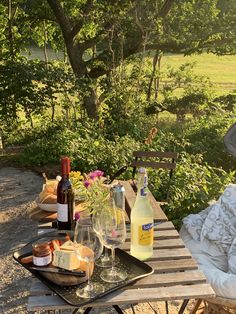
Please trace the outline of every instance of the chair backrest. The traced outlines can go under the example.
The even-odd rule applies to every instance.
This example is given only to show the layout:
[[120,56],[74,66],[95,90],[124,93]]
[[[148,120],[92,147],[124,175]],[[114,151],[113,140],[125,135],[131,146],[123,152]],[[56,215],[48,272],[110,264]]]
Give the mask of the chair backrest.
[[169,196],[169,192],[170,182],[173,172],[173,171],[176,167],[177,157],[178,159],[178,154],[175,152],[171,152],[149,151],[134,151],[133,154],[134,160],[132,161],[130,166],[133,167],[132,178],[134,179],[137,167],[151,168],[156,169],[165,169],[169,171],[169,179],[167,191],[167,195],[166,199],[168,200]]

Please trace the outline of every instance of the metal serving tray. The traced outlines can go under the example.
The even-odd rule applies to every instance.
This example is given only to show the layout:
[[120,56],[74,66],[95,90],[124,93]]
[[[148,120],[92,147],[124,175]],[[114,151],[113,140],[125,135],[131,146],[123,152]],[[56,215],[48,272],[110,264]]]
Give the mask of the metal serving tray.
[[90,303],[94,300],[99,298],[107,294],[132,283],[137,280],[153,273],[153,269],[148,265],[120,249],[116,249],[116,256],[120,259],[116,266],[126,271],[128,275],[124,281],[116,283],[110,283],[104,282],[100,277],[100,273],[105,269],[95,265],[93,274],[91,280],[95,281],[103,284],[105,291],[101,294],[96,295],[96,297],[89,299],[85,299],[81,298],[76,295],[76,291],[81,285],[69,286],[60,286],[53,283],[42,276],[39,271],[30,269],[30,265],[24,264],[20,262],[21,258],[32,254],[32,243],[37,240],[42,238],[50,240],[55,239],[62,238],[64,234],[57,232],[51,232],[33,239],[32,241],[18,251],[14,252],[13,257],[20,264],[34,275],[53,291],[69,304],[76,307],[80,307]]

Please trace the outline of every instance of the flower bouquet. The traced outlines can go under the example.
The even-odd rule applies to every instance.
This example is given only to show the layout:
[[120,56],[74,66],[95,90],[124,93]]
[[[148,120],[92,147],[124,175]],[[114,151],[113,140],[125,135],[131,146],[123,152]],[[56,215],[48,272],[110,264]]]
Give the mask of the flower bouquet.
[[94,213],[94,212],[100,208],[102,204],[109,204],[110,194],[110,186],[106,183],[108,179],[104,176],[104,172],[100,170],[96,170],[94,171],[83,175],[79,172],[71,172],[70,177],[72,184],[75,189],[75,194],[77,199],[83,200],[83,205],[84,209],[89,210],[90,214]]

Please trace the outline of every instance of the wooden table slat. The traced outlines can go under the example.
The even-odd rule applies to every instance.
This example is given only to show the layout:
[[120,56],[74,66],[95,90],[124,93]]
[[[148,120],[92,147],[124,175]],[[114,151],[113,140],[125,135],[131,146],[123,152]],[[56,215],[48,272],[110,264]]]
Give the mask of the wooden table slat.
[[[179,235],[177,231],[175,230],[154,230],[154,239],[160,239],[158,240],[164,239],[179,238]],[[130,236],[130,230],[127,230],[127,241],[129,240]]]
[[159,273],[166,272],[173,272],[184,271],[189,270],[198,269],[198,266],[195,260],[191,258],[190,259],[186,259],[162,260],[157,261],[157,260],[148,261],[147,264],[153,268],[155,272]]
[[176,260],[179,259],[187,258],[185,259],[192,258],[192,256],[188,249],[186,248],[176,248],[175,250],[171,249],[165,249],[153,250],[153,254],[152,257],[147,260],[150,261],[154,260],[159,261],[164,260],[166,261],[176,259]]
[[179,285],[179,284],[183,285],[187,285],[199,283],[205,283],[205,276],[201,271],[197,270],[193,270],[193,271],[173,273],[156,273],[154,274],[141,279],[134,283],[129,289],[132,288],[139,288],[150,287],[154,286],[155,287],[172,286]]
[[[184,248],[185,246],[182,240],[183,239],[177,238],[175,239],[162,239],[154,240],[154,244],[153,245],[154,249],[167,249],[180,248]],[[126,251],[129,251],[130,249],[130,242],[128,241],[124,243],[121,248]]]
[[[106,306],[116,304],[118,305],[123,304],[129,304],[136,303],[138,299],[140,303],[149,301],[150,302],[168,300],[188,299],[193,298],[198,298],[205,297],[203,298],[213,297],[215,294],[213,290],[209,284],[205,283],[201,284],[189,285],[187,290],[185,286],[181,285],[162,287],[146,288],[123,290],[116,291],[99,299],[95,301],[90,305],[94,307],[99,306]],[[57,296],[48,295],[46,296],[30,296],[29,298],[28,311],[37,310],[58,309],[58,308],[62,309],[73,308]],[[86,307],[87,307],[91,304],[87,304]]]
[[162,222],[157,224],[156,226],[154,223],[154,229],[161,230],[168,230],[175,229],[175,228],[172,222],[170,221],[165,221],[167,222]]
[[[172,260],[177,259],[175,260],[181,259],[185,259],[192,258],[192,256],[190,252],[187,248],[183,247],[178,248],[178,247],[174,249],[170,248],[165,249],[165,248],[154,249],[153,251],[153,255],[148,260],[148,262],[154,260],[159,261],[164,260],[169,261],[167,260]],[[127,252],[129,253],[129,249]]]
[[[189,285],[199,283],[205,283],[205,277],[202,272],[197,270],[193,270],[193,271],[174,273],[153,274],[144,278],[140,279],[131,285],[127,286],[122,289],[126,290],[140,288],[151,288],[152,286],[157,287],[168,286],[185,285]],[[36,280],[32,285],[31,290],[31,294],[33,295],[54,294],[48,287],[38,280]]]

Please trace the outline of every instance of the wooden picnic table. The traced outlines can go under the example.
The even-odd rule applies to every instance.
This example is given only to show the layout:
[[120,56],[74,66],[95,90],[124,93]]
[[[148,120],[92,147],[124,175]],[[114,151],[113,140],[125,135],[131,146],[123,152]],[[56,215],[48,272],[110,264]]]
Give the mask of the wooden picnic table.
[[[179,312],[183,312],[189,299],[200,299],[210,298],[216,296],[210,285],[206,282],[206,278],[202,271],[199,270],[197,264],[192,257],[190,252],[185,246],[173,224],[169,221],[151,194],[150,196],[152,205],[154,209],[155,220],[154,243],[154,252],[152,257],[145,262],[154,269],[154,273],[127,286],[96,300],[90,304],[86,305],[85,313],[88,313],[93,306],[95,308],[100,307],[112,306],[116,309],[118,313],[123,313],[118,305],[130,305],[139,303],[175,300],[184,300]],[[56,295],[40,281],[33,277],[28,304],[28,312],[37,311],[48,310],[52,311],[68,309],[75,310],[75,308],[68,304],[62,299]],[[127,215],[129,216],[129,211],[135,199],[135,194],[129,181],[125,181],[124,184],[126,192],[126,205]],[[127,232],[127,239],[121,248],[129,252],[130,246],[130,232],[128,225]],[[39,226],[39,233],[45,232],[49,226],[51,229],[52,223],[51,222]]]

